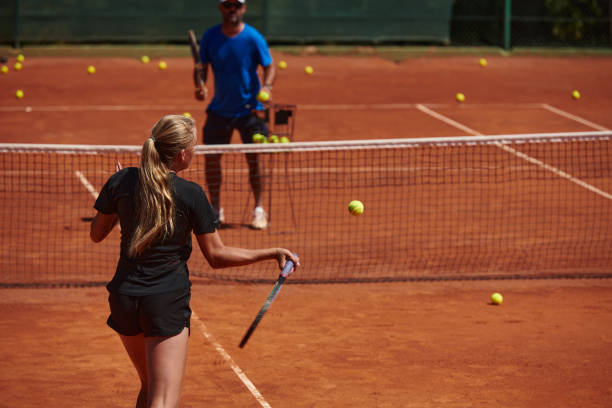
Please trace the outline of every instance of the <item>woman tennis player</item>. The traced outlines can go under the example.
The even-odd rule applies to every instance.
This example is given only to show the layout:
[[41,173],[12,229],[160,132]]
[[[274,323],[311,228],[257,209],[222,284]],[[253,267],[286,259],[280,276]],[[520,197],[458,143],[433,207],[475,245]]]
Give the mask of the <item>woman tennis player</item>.
[[179,401],[186,363],[191,311],[189,304],[191,283],[186,263],[192,250],[191,233],[195,234],[200,248],[210,265],[214,268],[244,265],[268,259],[276,259],[281,269],[289,258],[297,265],[299,261],[288,249],[274,248],[254,250],[225,246],[217,232],[218,220],[202,188],[195,183],[183,179],[176,174],[189,167],[197,140],[195,121],[181,115],[170,115],[161,118],[153,127],[151,137],[144,142],[140,169],[132,167],[119,170],[109,178],[93,207],[98,211],[91,224],[90,237],[95,242],[102,242],[119,220],[121,227],[121,249],[115,275],[108,284],[110,312],[107,324],[119,334],[124,346],[140,377],[141,385],[136,407],[176,407]]

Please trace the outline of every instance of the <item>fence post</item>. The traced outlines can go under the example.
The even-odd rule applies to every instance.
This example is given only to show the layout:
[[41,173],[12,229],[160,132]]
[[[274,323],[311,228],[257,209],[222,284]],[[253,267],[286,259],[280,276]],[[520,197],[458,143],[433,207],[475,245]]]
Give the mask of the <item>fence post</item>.
[[511,23],[512,15],[511,17],[512,1],[510,0],[505,0],[504,27],[504,50],[510,50],[511,46]]

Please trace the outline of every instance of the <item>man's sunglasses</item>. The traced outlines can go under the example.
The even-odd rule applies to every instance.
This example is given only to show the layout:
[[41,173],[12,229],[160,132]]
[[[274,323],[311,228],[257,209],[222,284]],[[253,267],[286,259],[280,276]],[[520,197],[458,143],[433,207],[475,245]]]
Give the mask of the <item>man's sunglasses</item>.
[[243,7],[243,3],[237,2],[233,2],[225,1],[221,3],[224,8],[227,9],[233,8],[237,9],[241,9]]

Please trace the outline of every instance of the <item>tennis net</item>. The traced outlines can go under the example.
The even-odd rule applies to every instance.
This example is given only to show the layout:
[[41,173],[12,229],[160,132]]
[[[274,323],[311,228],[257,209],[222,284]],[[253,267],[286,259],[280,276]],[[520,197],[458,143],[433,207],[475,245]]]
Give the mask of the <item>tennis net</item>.
[[[299,282],[394,281],[428,279],[467,279],[607,276],[612,274],[612,131],[557,134],[515,135],[252,145],[198,146],[191,168],[181,173],[182,177],[198,182],[206,190],[204,163],[206,154],[222,153],[223,181],[220,195],[226,222],[219,231],[226,245],[254,248],[282,245],[300,254],[303,266],[290,280]],[[103,284],[112,277],[118,256],[120,231],[117,227],[105,241],[96,245],[89,240],[89,222],[94,214],[94,199],[118,161],[124,166],[138,166],[140,146],[0,145],[0,226],[0,282],[3,286]],[[189,266],[192,277],[252,281],[271,281],[278,275],[272,262],[219,270],[211,270],[195,244]],[[270,226],[264,230],[249,229],[254,203],[250,189],[245,153],[258,153],[265,206]],[[351,200],[361,200],[366,208],[362,216],[351,216],[346,207]]]

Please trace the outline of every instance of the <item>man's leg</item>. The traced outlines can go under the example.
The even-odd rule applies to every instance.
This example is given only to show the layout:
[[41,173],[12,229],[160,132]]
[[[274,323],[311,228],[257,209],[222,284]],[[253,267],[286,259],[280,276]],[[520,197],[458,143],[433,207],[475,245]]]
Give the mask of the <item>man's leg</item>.
[[[220,201],[221,186],[222,182],[221,154],[214,154],[212,155],[205,155],[205,167],[207,188],[211,205],[216,212],[220,222],[224,222],[224,216]],[[203,143],[206,145],[212,145],[229,144],[230,142],[233,129],[233,119],[219,116],[211,112],[208,112],[203,130]]]

